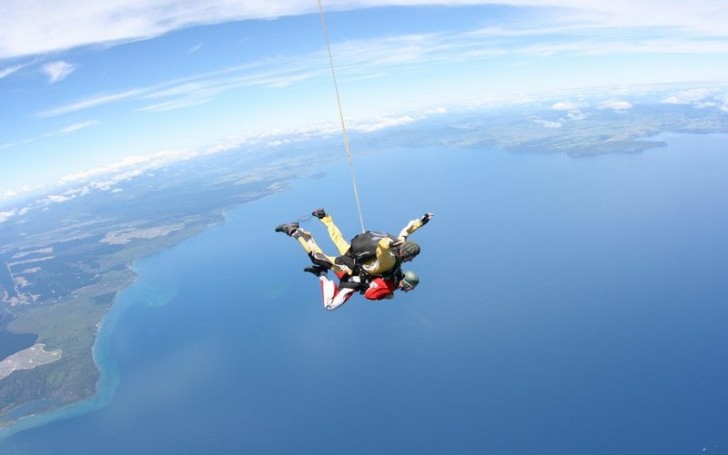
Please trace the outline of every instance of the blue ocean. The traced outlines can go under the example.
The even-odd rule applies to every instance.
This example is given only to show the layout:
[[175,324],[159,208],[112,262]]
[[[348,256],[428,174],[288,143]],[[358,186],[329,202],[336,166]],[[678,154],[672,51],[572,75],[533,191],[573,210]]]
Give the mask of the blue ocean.
[[325,207],[350,237],[360,230],[348,166],[343,160],[327,167],[323,178],[298,180],[293,189],[229,211],[223,223],[164,252],[135,263],[140,279],[122,294],[103,326],[94,355],[104,371],[97,399],[50,416],[51,423],[19,432],[0,443],[2,454],[355,454],[359,453],[478,454],[727,454],[728,444],[728,135],[663,135],[669,146],[635,154],[618,154],[586,158],[443,148],[382,150],[354,156],[366,228],[396,233],[412,218],[434,211],[433,221],[410,237],[422,245],[422,253],[411,265],[422,278],[417,290],[384,302],[369,302],[357,295],[335,313],[323,310],[318,280],[302,271],[309,261],[295,240],[273,231],[276,224],[299,219],[326,250],[335,251],[318,220],[306,218],[312,209]]

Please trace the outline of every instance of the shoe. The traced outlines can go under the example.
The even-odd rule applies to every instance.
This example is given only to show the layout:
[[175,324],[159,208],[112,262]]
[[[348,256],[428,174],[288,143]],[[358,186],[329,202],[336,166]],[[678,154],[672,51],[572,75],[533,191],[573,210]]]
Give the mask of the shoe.
[[293,223],[285,223],[280,225],[275,228],[275,232],[282,232],[289,236],[292,236],[295,231],[299,229],[299,223],[295,222],[291,222]]
[[327,275],[327,269],[321,266],[308,266],[310,267],[303,268],[304,272],[308,272],[313,274],[318,277]]
[[312,216],[317,217],[315,218],[321,219],[327,216],[329,216],[328,215],[323,208],[318,208],[320,209],[317,209],[312,212]]

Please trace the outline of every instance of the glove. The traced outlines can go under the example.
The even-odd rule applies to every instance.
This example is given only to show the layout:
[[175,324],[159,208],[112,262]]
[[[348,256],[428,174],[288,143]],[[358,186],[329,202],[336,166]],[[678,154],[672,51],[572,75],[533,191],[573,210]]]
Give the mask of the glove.
[[434,215],[433,213],[428,213],[430,212],[426,213],[420,218],[420,220],[422,224],[423,225],[427,224],[429,221]]

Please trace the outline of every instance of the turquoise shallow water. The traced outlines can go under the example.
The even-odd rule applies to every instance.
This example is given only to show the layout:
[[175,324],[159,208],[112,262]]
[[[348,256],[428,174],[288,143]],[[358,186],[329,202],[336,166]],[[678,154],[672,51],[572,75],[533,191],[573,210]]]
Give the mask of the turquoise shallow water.
[[[53,422],[15,435],[1,443],[2,453],[66,454],[105,453],[592,453],[724,453],[728,445],[724,424],[728,419],[728,368],[724,360],[728,337],[728,197],[728,136],[670,136],[669,147],[638,154],[575,159],[564,156],[514,155],[500,152],[441,149],[389,150],[358,159],[357,166],[367,227],[396,232],[411,218],[430,210],[436,214],[431,224],[412,236],[424,249],[413,265],[423,278],[417,291],[380,304],[355,298],[335,313],[323,311],[316,279],[300,271],[308,261],[294,241],[272,231],[276,224],[303,216],[318,206],[327,207],[347,233],[356,234],[358,226],[346,163],[332,164],[325,179],[299,181],[294,190],[232,210],[224,223],[165,252],[136,263],[140,280],[123,294],[104,324],[95,354],[104,371],[98,398],[45,418]],[[327,246],[324,229],[312,219],[305,224]]]

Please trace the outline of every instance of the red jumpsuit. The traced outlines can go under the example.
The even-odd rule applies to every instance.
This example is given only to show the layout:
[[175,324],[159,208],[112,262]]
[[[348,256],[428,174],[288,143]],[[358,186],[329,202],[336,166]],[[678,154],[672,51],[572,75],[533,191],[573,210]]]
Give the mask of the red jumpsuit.
[[[339,288],[334,281],[330,280],[325,276],[321,276],[320,279],[322,287],[323,305],[328,310],[334,310],[346,303],[355,290],[350,288]],[[370,300],[379,300],[391,298],[394,292],[397,288],[397,284],[391,280],[387,280],[377,277],[370,282],[369,286],[364,293],[364,297]],[[340,280],[345,274],[336,271],[336,273]]]

